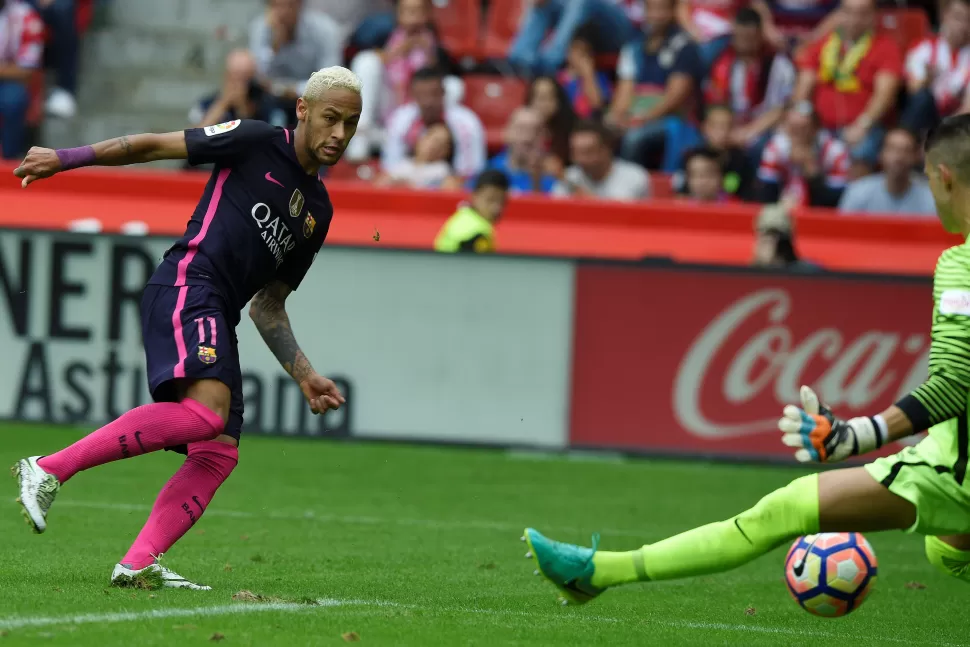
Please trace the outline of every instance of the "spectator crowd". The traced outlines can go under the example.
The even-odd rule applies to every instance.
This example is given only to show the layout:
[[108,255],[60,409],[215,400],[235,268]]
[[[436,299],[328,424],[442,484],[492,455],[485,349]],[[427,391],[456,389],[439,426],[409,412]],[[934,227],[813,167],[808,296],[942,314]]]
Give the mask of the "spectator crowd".
[[[343,165],[363,165],[376,185],[426,189],[472,187],[483,170],[504,172],[511,192],[640,201],[672,192],[679,199],[703,202],[749,202],[913,214],[932,214],[932,201],[919,169],[922,134],[943,116],[970,109],[970,0],[944,0],[937,33],[885,28],[876,0],[753,0],[485,0],[483,12],[513,10],[519,14],[503,58],[468,60],[448,51],[439,18],[441,7],[460,0],[407,0],[362,2],[350,16],[335,0],[267,0],[265,12],[253,20],[248,46],[229,55],[222,88],[192,108],[190,122],[202,126],[244,116],[291,126],[301,80],[323,65],[346,64],[364,80],[363,115]],[[475,111],[492,98],[476,95],[509,92],[509,74],[523,86],[521,101],[496,114]],[[472,78],[484,76],[497,82],[473,85]]]
[[[294,126],[294,104],[311,72],[329,65],[347,65],[364,80],[363,111],[356,135],[341,164],[372,170],[365,178],[379,185],[430,189],[507,187],[507,191],[635,202],[672,192],[678,199],[714,203],[744,202],[903,214],[933,214],[932,197],[920,170],[922,136],[942,117],[970,110],[970,0],[941,0],[937,29],[916,8],[917,28],[887,27],[875,0],[354,0],[267,0],[264,10],[253,18],[246,46],[230,53],[220,87],[189,110],[189,124],[202,127],[237,118],[260,119],[283,126]],[[0,0],[0,120],[4,158],[22,155],[27,78],[43,62],[45,43],[55,48],[46,58],[57,74],[46,104],[49,115],[74,115],[78,33],[65,24],[76,0]],[[441,19],[452,2],[464,8],[480,2],[475,15],[500,15],[511,28],[500,55],[472,55],[447,33],[455,24]],[[774,215],[765,239],[787,241],[791,230]],[[504,92],[521,98],[492,111],[475,110]],[[489,18],[486,30],[503,23]]]

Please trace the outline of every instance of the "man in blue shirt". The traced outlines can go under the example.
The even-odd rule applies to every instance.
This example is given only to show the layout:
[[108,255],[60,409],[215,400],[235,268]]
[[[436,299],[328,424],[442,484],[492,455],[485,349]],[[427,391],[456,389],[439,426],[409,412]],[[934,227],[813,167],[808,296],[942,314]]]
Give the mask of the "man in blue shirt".
[[510,118],[505,131],[506,149],[489,160],[486,168],[503,171],[509,180],[509,189],[515,193],[550,193],[557,182],[555,177],[544,172],[542,168],[543,154],[540,143],[540,137],[542,125],[540,116],[534,109],[523,106],[516,109]]
[[936,210],[931,190],[926,179],[915,171],[920,160],[919,143],[915,134],[901,127],[888,132],[884,139],[880,159],[882,173],[865,176],[850,183],[842,194],[838,207],[840,212],[906,215],[920,215],[935,218]]
[[115,585],[153,585],[206,590],[158,564],[158,560],[198,519],[237,463],[243,411],[242,379],[235,330],[242,308],[250,302],[250,315],[269,348],[300,387],[313,413],[339,408],[345,399],[332,381],[315,372],[295,338],[283,303],[298,288],[326,237],[333,212],[328,193],[317,177],[320,167],[336,164],[354,134],[361,110],[360,81],[349,69],[331,66],[312,74],[296,106],[297,128],[288,130],[257,121],[241,120],[165,134],[138,134],[67,150],[32,148],[15,173],[25,187],[34,181],[84,165],[118,166],[163,159],[187,159],[192,164],[211,163],[216,165],[184,234],[166,253],[142,295],[141,315],[150,391],[155,402],[132,410],[54,455],[23,458],[14,465],[23,512],[36,533],[45,531],[47,512],[61,486],[78,472],[113,461],[164,449],[187,453],[186,462],[160,493],[147,523],[110,578]]
[[704,68],[698,48],[689,35],[676,25],[675,0],[647,0],[644,26],[645,36],[643,41],[625,46],[620,55],[617,70],[618,84],[606,119],[607,123],[624,132],[620,157],[655,168],[654,159],[663,151],[662,170],[675,172],[684,152],[701,140],[696,125],[701,83],[704,75]]

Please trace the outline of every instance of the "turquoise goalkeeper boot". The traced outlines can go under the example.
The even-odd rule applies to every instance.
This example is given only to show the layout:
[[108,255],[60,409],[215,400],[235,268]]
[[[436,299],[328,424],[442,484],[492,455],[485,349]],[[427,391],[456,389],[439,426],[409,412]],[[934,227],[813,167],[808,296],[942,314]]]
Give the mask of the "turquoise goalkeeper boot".
[[592,558],[597,549],[600,537],[595,533],[592,538],[592,549],[551,540],[532,528],[527,528],[522,538],[529,548],[526,558],[534,558],[537,565],[536,575],[542,575],[559,589],[561,594],[559,600],[564,605],[572,604],[577,605],[586,603],[601,594],[605,589],[595,587],[590,583],[594,568]]

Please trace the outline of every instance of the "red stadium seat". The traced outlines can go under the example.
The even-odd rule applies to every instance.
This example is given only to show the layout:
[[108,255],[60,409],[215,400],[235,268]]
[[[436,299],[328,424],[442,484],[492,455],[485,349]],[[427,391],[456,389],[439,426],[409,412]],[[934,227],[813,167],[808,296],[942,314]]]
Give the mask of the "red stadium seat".
[[489,75],[471,75],[464,77],[465,87],[464,104],[479,116],[485,126],[489,152],[501,149],[503,143],[502,133],[512,111],[524,103],[527,90],[525,82],[518,78]]
[[515,36],[518,31],[524,6],[524,0],[491,0],[485,26],[483,54],[488,58],[505,58]]
[[432,4],[434,11],[434,21],[444,48],[448,53],[456,58],[460,58],[468,56],[476,57],[480,56],[481,19],[481,0],[435,0]]
[[879,11],[879,26],[888,33],[893,34],[905,52],[933,32],[926,12],[923,8],[914,7],[901,9],[887,9]]

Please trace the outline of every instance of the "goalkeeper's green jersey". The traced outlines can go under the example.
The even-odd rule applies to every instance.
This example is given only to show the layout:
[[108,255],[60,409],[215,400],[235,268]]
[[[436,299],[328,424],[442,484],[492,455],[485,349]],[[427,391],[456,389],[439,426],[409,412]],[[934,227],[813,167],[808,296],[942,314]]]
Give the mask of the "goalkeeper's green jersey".
[[[918,430],[928,427],[958,481],[962,483],[966,474],[970,436],[968,417],[970,386],[970,240],[964,244],[948,249],[940,256],[934,274],[934,306],[928,379],[900,403]],[[923,416],[911,414],[912,408],[904,405],[907,399],[912,403],[913,398],[925,409]]]

